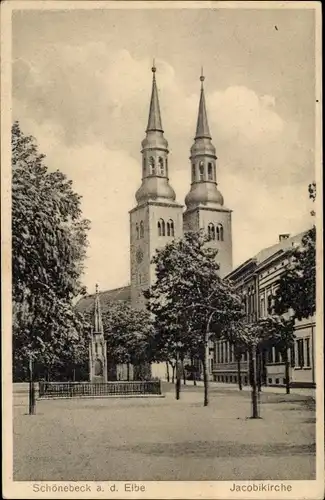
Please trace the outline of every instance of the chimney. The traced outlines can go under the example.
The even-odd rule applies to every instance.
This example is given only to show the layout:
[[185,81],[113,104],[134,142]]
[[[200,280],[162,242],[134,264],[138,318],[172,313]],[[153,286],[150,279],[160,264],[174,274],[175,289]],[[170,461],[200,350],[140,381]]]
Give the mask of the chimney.
[[281,241],[288,239],[290,236],[291,235],[287,233],[285,234],[280,234],[279,237],[279,242],[283,242]]

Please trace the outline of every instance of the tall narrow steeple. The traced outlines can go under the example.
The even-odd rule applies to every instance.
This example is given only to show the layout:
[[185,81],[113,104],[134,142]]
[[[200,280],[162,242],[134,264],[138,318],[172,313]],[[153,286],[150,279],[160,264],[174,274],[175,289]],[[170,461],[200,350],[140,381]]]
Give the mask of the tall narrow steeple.
[[226,276],[232,269],[232,242],[231,219],[231,210],[225,207],[223,197],[217,187],[216,164],[217,156],[210,132],[205,101],[204,82],[205,78],[202,70],[200,78],[201,86],[195,137],[191,150],[190,158],[191,164],[191,185],[190,190],[185,199],[186,209],[183,215],[184,231],[193,231],[204,230],[209,239],[207,244],[210,248],[217,249],[216,261],[219,266],[219,275],[222,277]]
[[154,63],[152,69],[153,74],[152,91],[149,111],[149,115],[147,128],[146,132],[153,131],[158,131],[163,132],[161,118],[157,87],[156,82],[155,74],[156,72],[156,68]]
[[136,193],[136,199],[139,205],[149,201],[167,201],[174,202],[176,197],[175,193],[169,183],[168,176],[168,143],[164,136],[161,117],[156,78],[156,67],[153,63],[152,71],[153,75],[152,84],[152,88],[146,137],[142,142],[142,184]]
[[204,138],[211,139],[207,116],[205,100],[204,89],[203,83],[205,78],[203,75],[203,70],[202,68],[200,77],[201,85],[200,99],[199,106],[197,122],[195,139]]
[[103,334],[104,332],[102,318],[101,307],[99,293],[99,288],[97,283],[96,285],[95,302],[94,306],[93,327],[93,333],[96,334]]
[[211,136],[208,122],[205,99],[204,88],[204,82],[205,78],[202,71],[200,76],[201,86],[197,122],[194,143],[191,148],[191,189],[185,199],[187,211],[199,206],[222,206],[224,202],[222,195],[217,188],[216,167],[216,162],[217,158],[215,148],[211,141]]

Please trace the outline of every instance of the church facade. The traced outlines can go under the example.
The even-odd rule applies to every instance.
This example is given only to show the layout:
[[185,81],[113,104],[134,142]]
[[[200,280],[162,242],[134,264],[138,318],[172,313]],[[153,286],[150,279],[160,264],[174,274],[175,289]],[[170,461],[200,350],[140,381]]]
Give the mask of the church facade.
[[156,68],[152,67],[152,88],[146,136],[142,142],[142,175],[141,184],[135,195],[136,205],[130,212],[130,268],[131,306],[138,308],[146,307],[143,291],[151,286],[155,279],[155,270],[151,261],[157,249],[161,248],[175,238],[181,238],[185,231],[195,231],[203,228],[211,237],[210,245],[218,250],[218,262],[220,266],[220,275],[224,276],[232,270],[232,253],[231,210],[224,207],[224,201],[217,184],[217,158],[209,128],[203,83],[205,78],[200,76],[201,86],[196,131],[190,154],[191,183],[188,194],[185,199],[185,212],[182,204],[177,201],[176,194],[169,181],[169,174],[173,167],[168,160],[168,143],[164,135],[160,110],[156,77]]
[[[283,239],[277,244],[264,250],[235,269],[232,264],[232,245],[231,210],[225,207],[224,200],[217,183],[217,157],[209,127],[204,88],[204,76],[199,77],[201,83],[195,137],[189,153],[191,181],[184,205],[179,202],[169,180],[173,165],[169,163],[168,142],[164,134],[160,109],[155,67],[152,67],[152,87],[148,120],[144,138],[141,144],[141,174],[140,185],[135,194],[135,206],[129,211],[130,233],[130,285],[119,289],[106,291],[81,299],[77,307],[81,311],[94,312],[94,330],[90,350],[90,380],[106,380],[108,371],[110,378],[126,379],[126,368],[122,366],[115,367],[113,371],[107,365],[101,317],[101,301],[104,310],[108,308],[110,303],[122,300],[139,309],[146,307],[143,291],[149,288],[155,281],[155,268],[151,262],[156,250],[163,247],[175,238],[181,238],[186,231],[196,231],[202,229],[211,237],[207,244],[218,250],[217,258],[220,269],[220,276],[229,278],[239,291],[243,292],[247,300],[246,312],[250,321],[267,314],[268,301],[276,289],[278,279],[286,264],[287,252],[292,244],[298,244],[302,235]],[[296,343],[290,354],[291,363],[290,376],[292,384],[310,386],[315,386],[314,361],[314,339],[315,319],[311,318],[296,326]],[[209,371],[211,380],[219,382],[238,383],[239,376],[244,384],[249,384],[248,356],[245,352],[239,361],[235,359],[233,347],[223,340],[209,346]],[[263,355],[263,383],[267,385],[281,385],[285,384],[284,367],[280,354],[273,349]],[[165,379],[167,375],[165,364],[152,364],[151,376]]]
[[[204,91],[204,75],[200,76],[201,86],[195,137],[190,153],[191,184],[185,200],[185,212],[182,205],[177,201],[176,194],[169,181],[169,174],[173,166],[169,164],[168,142],[164,135],[158,95],[155,66],[153,69],[152,87],[146,136],[142,142],[142,175],[141,184],[135,195],[137,204],[130,212],[130,275],[131,305],[135,308],[145,308],[145,300],[143,292],[155,282],[155,268],[151,262],[156,250],[163,247],[174,238],[181,238],[184,232],[202,229],[211,237],[207,244],[218,249],[218,261],[221,277],[232,271],[232,249],[231,210],[224,207],[224,199],[217,186],[217,158],[209,128]],[[152,376],[166,378],[166,364],[153,364],[151,368]],[[212,360],[213,348],[210,355]]]

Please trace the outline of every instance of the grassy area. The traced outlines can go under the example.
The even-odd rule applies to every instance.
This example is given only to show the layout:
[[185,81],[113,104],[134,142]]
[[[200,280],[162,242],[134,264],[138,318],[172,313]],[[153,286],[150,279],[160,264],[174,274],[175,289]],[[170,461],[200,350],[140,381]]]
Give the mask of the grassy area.
[[14,480],[180,480],[251,480],[276,479],[280,480],[315,479],[315,414],[313,398],[294,394],[289,395],[266,393],[261,394],[261,420],[250,420],[250,393],[212,387],[210,406],[203,407],[203,388],[187,386],[179,401],[175,401],[172,386],[165,383],[166,398],[162,399],[89,399],[38,401],[36,416],[26,415],[28,409],[26,395],[19,394],[15,397],[14,418]]

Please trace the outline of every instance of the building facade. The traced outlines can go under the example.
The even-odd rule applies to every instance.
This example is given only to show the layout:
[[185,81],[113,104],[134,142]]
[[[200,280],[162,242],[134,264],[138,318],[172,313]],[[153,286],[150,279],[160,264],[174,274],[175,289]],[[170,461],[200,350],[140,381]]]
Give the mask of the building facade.
[[[272,311],[272,299],[278,287],[279,279],[289,262],[289,252],[292,247],[300,244],[304,233],[291,237],[284,235],[280,235],[278,244],[263,250],[231,272],[227,277],[235,284],[237,290],[243,294],[247,321],[252,322],[268,316]],[[315,387],[314,361],[315,357],[315,317],[295,322],[295,339],[293,348],[289,349],[290,369],[289,375],[292,386],[309,387]],[[241,353],[240,358],[240,374],[239,376],[238,363],[233,348],[228,342],[218,341],[215,346],[213,365],[211,369],[212,379],[219,382],[238,383],[238,377],[241,376],[243,384],[249,384],[249,369],[247,353]],[[261,353],[259,361],[261,369],[261,384],[275,386],[285,386],[285,365],[280,352],[273,346],[270,350]]]
[[[152,87],[146,136],[142,143],[142,183],[135,195],[137,204],[130,212],[130,268],[131,306],[137,308],[145,308],[145,300],[143,292],[155,282],[155,266],[151,263],[156,250],[163,247],[175,238],[181,238],[185,231],[196,231],[203,229],[210,237],[209,245],[218,249],[218,262],[222,278],[232,270],[232,248],[231,211],[224,206],[224,200],[217,183],[216,152],[209,129],[204,90],[204,75],[200,76],[201,86],[195,137],[190,152],[191,186],[185,200],[186,209],[183,213],[183,206],[176,201],[176,194],[169,182],[169,172],[172,167],[168,161],[168,143],[164,136],[156,80],[156,68],[152,67]],[[152,376],[166,378],[166,365],[161,363],[152,364]],[[213,358],[213,349],[211,349],[211,361]]]

